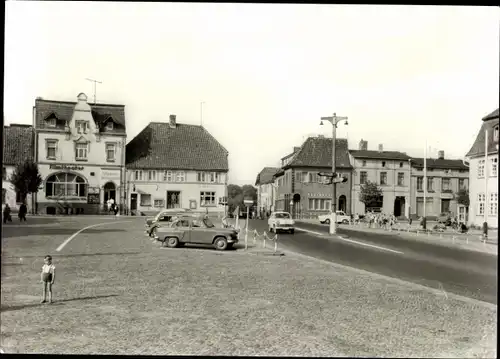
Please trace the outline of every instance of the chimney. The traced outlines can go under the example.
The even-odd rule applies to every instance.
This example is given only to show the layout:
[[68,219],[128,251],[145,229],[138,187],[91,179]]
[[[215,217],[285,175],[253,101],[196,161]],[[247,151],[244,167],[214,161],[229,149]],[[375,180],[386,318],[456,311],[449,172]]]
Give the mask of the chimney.
[[299,149],[300,151],[300,147],[298,147],[294,146],[293,149],[293,151],[294,153],[298,151]]
[[378,149],[379,152],[383,152],[383,144],[379,144]]
[[362,138],[359,143],[359,150],[366,151],[367,149],[368,141],[364,141]]
[[442,159],[440,160],[444,159],[444,152],[445,151],[442,150],[438,151],[438,159]]
[[176,128],[176,115],[171,114],[169,117],[169,122],[170,128]]

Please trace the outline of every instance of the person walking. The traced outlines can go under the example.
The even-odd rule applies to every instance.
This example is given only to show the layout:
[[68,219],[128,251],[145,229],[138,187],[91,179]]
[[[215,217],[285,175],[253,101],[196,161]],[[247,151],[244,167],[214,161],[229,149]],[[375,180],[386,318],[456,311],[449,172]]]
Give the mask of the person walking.
[[6,202],[3,212],[3,223],[5,224],[8,222],[6,221],[12,222],[11,214],[11,210],[9,205]]
[[20,207],[19,209],[18,216],[21,223],[24,219],[25,223],[26,221],[27,207],[25,203],[23,202]]

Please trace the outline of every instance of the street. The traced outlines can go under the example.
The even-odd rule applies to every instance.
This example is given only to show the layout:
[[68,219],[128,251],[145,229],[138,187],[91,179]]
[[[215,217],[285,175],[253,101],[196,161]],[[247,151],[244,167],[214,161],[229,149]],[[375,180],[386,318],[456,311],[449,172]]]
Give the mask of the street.
[[[351,228],[342,227],[338,229],[338,234],[348,240],[354,240],[374,246],[359,245],[355,242],[323,237],[303,231],[297,229],[294,235],[284,233],[279,236],[280,245],[290,250],[318,258],[419,284],[491,303],[497,304],[497,275],[498,257],[490,254],[439,245],[407,238],[404,234],[376,232],[369,233]],[[328,225],[297,222],[296,227],[328,235]],[[252,221],[252,226],[261,232],[267,230],[267,221],[257,221]]]

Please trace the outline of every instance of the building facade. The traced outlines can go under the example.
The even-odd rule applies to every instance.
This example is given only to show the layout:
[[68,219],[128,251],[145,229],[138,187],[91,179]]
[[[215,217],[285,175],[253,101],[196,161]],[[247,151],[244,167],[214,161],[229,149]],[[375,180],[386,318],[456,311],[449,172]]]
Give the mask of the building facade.
[[201,126],[176,123],[176,115],[170,115],[169,123],[152,122],[127,144],[127,202],[132,214],[138,215],[152,213],[164,208],[184,208],[219,215],[224,214],[227,194],[228,152],[206,129]]
[[2,212],[5,204],[8,204],[12,211],[18,211],[20,206],[24,200],[28,208],[28,212],[31,212],[34,206],[33,197],[30,193],[25,199],[15,188],[10,179],[17,165],[23,164],[26,160],[30,161],[34,161],[34,142],[35,138],[33,126],[29,125],[13,124],[9,126],[4,126],[3,137],[3,160],[2,183]]
[[275,190],[274,187],[274,180],[273,178],[279,169],[274,167],[265,167],[258,175],[256,180],[255,185],[257,189],[257,206],[258,216],[269,213],[273,211],[274,195]]
[[77,102],[56,101],[37,98],[35,102],[34,113],[35,143],[35,155],[43,181],[43,188],[36,195],[36,209],[38,213],[49,214],[67,213],[72,214],[96,214],[106,210],[105,204],[110,198],[114,199],[122,211],[125,194],[125,160],[126,126],[124,105],[100,104],[89,104],[85,93],[80,93],[77,98]]
[[363,202],[360,201],[361,187],[368,181],[377,184],[382,191],[382,197],[376,207],[368,209],[388,214],[393,214],[397,217],[408,217],[410,210],[410,157],[404,153],[395,151],[383,151],[383,145],[379,145],[379,150],[368,150],[368,142],[361,139],[358,150],[350,150],[349,152],[354,169],[353,174],[352,213],[364,214],[368,210]]
[[[459,159],[446,159],[443,151],[438,151],[438,158],[427,158],[426,165],[427,190],[425,198],[425,217],[437,217],[442,213],[446,213],[450,212],[455,216],[463,218],[467,215],[465,206],[460,207],[457,202],[457,192],[461,189],[469,189],[469,168]],[[424,214],[424,158],[412,158],[411,161],[412,166],[411,171],[411,210],[412,218],[421,218]]]
[[[318,176],[319,172],[331,173],[332,163],[332,139],[320,136],[308,138],[300,148],[294,148],[294,153],[282,159],[282,168],[275,177],[277,192],[276,210],[282,210],[292,213],[294,218],[303,218],[312,217],[330,212],[332,197],[332,185],[327,183],[329,178]],[[337,184],[336,199],[337,210],[342,210],[350,215],[351,211],[352,167],[349,160],[347,139],[336,139],[336,172],[347,178],[347,182]]]
[[[499,108],[482,119],[483,123],[474,143],[466,156],[469,162],[469,196],[470,200],[468,224],[471,225],[481,226],[486,221],[490,228],[498,228],[498,156],[499,134]],[[485,132],[487,131],[488,136],[487,151],[485,151],[486,141]]]

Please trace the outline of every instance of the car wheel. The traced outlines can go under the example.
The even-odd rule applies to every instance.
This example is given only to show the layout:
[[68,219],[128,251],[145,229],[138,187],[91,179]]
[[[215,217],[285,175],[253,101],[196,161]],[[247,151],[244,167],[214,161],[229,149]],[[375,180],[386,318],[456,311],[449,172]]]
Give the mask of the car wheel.
[[226,238],[222,237],[218,237],[215,242],[215,246],[217,250],[221,250],[222,251],[227,249],[228,247],[228,243]]
[[330,219],[327,219],[327,221],[326,219],[324,223],[326,224],[330,224]]
[[156,227],[152,229],[150,233],[150,237],[155,238],[156,238],[157,227],[156,229]]
[[290,230],[290,233],[293,234],[294,234],[294,229]]
[[349,224],[349,221],[345,219],[341,221],[343,222],[341,223],[345,224]]
[[178,238],[174,237],[167,237],[166,240],[168,247],[173,248],[174,248],[178,247],[179,243],[179,242]]

